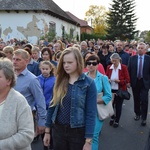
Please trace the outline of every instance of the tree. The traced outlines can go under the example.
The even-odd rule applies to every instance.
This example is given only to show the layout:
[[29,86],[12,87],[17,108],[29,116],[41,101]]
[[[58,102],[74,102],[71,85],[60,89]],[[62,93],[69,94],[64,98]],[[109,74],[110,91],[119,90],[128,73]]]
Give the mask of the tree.
[[109,11],[107,21],[108,25],[107,32],[108,33],[107,38],[111,40],[117,40],[115,39],[124,40],[129,40],[134,39],[134,35],[139,31],[134,30],[136,29],[135,24],[137,20],[137,19],[134,12],[135,5],[134,1],[136,0],[113,0],[113,4],[111,4],[111,8],[109,8]]
[[43,39],[48,38],[48,41],[51,41],[55,39],[56,35],[56,34],[55,30],[51,29],[53,30],[49,30],[49,32],[45,35],[40,38],[41,40],[45,40]]
[[145,41],[150,43],[150,31],[148,31],[145,38]]
[[94,29],[94,34],[101,35],[99,36],[104,36],[106,33],[106,29],[107,23],[106,25],[107,13],[106,8],[103,6],[92,5],[88,8],[90,9],[85,13],[85,20],[92,23],[91,24],[91,25]]

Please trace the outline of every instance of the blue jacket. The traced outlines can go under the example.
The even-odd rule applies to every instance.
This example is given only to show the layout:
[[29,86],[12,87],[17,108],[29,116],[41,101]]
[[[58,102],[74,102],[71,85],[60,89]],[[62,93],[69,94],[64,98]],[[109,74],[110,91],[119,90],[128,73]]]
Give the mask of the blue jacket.
[[116,53],[118,53],[122,60],[122,64],[126,65],[127,67],[128,63],[129,60],[130,56],[130,55],[122,50],[121,52],[117,52],[116,50]]
[[[70,123],[71,128],[74,128],[85,127],[85,138],[92,138],[93,136],[96,118],[96,114],[97,92],[96,87],[94,81],[89,77],[84,74],[82,74],[78,79],[76,82],[74,82],[72,90],[71,104]],[[47,117],[46,123],[46,127],[50,128],[53,122],[54,124],[55,122],[59,106],[59,104],[58,104],[54,107],[49,107]]]
[[[103,94],[104,93],[102,98],[105,104],[107,105],[110,101],[112,98],[112,96],[110,84],[108,80],[108,77],[106,75],[102,75],[101,73],[97,71],[96,74],[96,78],[94,80],[97,90],[97,94],[102,92],[103,90]],[[85,73],[87,76],[88,73],[89,72]]]
[[42,75],[38,76],[39,81],[42,89],[43,89],[43,93],[45,98],[46,105],[46,109],[48,109],[50,102],[51,98],[52,100],[53,92],[53,88],[55,83],[55,79],[57,79],[53,76],[49,76],[51,77],[46,78],[41,74]]
[[36,76],[40,75],[41,73],[40,69],[39,68],[39,63],[36,62],[32,59],[31,59],[27,66],[27,69]]

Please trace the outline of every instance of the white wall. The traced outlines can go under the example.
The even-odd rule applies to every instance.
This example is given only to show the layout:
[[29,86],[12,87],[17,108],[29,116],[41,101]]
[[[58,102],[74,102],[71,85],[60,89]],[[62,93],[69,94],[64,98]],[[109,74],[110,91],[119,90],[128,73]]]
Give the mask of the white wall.
[[80,27],[78,27],[74,25],[59,19],[55,17],[53,17],[47,14],[41,13],[40,12],[36,13],[32,11],[30,11],[27,13],[24,12],[26,11],[19,11],[19,13],[18,13],[14,11],[10,11],[10,13],[9,13],[5,11],[1,11],[0,14],[0,25],[1,33],[0,31],[1,37],[5,42],[11,39],[12,38],[16,38],[21,40],[26,39],[31,43],[34,44],[36,44],[40,37],[44,35],[48,30],[49,24],[49,22],[55,22],[56,24],[56,31],[57,35],[55,36],[61,37],[62,35],[62,26],[65,26],[65,31],[68,35],[70,32],[70,28],[71,28],[75,29],[74,34],[75,37],[77,34],[80,35]]

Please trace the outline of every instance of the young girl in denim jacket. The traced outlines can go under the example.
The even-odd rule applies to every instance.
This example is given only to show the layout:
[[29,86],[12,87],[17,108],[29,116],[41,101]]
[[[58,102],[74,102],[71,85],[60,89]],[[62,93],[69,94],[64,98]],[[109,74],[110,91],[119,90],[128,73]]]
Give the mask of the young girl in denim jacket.
[[96,116],[96,108],[97,94],[96,87],[94,81],[83,73],[83,67],[84,67],[82,55],[78,49],[74,47],[69,47],[62,52],[59,62],[56,75],[56,84],[55,82],[53,97],[51,105],[48,110],[45,133],[44,142],[45,146],[48,146],[50,142],[50,131],[52,128],[52,134],[54,150],[91,150],[91,145],[94,131]]

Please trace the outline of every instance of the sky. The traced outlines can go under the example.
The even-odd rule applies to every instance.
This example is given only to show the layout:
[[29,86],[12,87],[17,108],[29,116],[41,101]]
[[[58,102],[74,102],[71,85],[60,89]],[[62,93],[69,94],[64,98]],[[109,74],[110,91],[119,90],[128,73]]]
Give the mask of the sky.
[[[89,10],[89,6],[92,5],[105,6],[107,10],[108,8],[112,2],[112,0],[53,0],[57,5],[65,11],[69,11],[70,12],[77,17],[84,20],[85,16],[85,12]],[[142,31],[146,30],[150,30],[150,25],[149,8],[149,0],[135,0],[136,7],[135,8],[136,17],[138,18],[136,25],[136,29]]]

